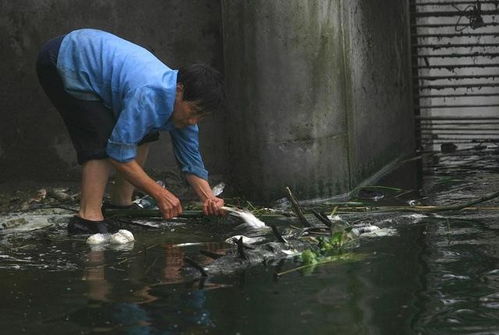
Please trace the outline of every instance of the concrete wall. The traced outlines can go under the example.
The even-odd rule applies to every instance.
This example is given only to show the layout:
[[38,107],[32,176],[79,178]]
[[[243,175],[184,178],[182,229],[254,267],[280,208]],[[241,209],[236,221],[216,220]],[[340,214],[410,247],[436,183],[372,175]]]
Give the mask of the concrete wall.
[[413,150],[413,129],[410,79],[408,17],[407,4],[398,0],[331,0],[313,1],[291,0],[222,0],[225,69],[230,103],[230,153],[235,187],[244,190],[246,196],[255,199],[270,200],[284,195],[283,188],[288,185],[303,199],[330,196],[348,191],[393,161]]
[[[39,47],[45,40],[78,28],[89,27],[107,30],[149,49],[173,69],[192,62],[206,62],[223,71],[222,46],[220,27],[220,6],[217,0],[146,0],[142,1],[118,0],[25,0],[20,1],[0,1],[0,72],[2,76],[2,89],[0,93],[0,182],[31,179],[40,181],[77,179],[79,171],[68,135],[58,114],[45,96],[37,81],[34,66]],[[200,124],[202,149],[210,174],[224,174],[227,164],[227,146],[224,136],[224,114],[208,118]],[[176,166],[167,134],[160,143],[154,145],[148,168],[158,173],[162,173]]]
[[[229,112],[212,117],[201,123],[201,146],[210,174],[222,175],[237,192],[253,200],[270,200],[284,196],[283,187],[290,186],[301,199],[329,196],[346,192],[413,148],[413,128],[410,92],[409,40],[406,2],[398,0],[221,0],[147,0],[139,2],[110,0],[25,0],[0,2],[0,69],[3,85],[0,96],[0,182],[30,179],[39,180],[76,180],[79,172],[68,136],[57,113],[39,87],[34,70],[34,64],[39,46],[49,38],[82,27],[93,27],[110,31],[150,49],[167,64],[175,68],[185,63],[206,62],[226,71]],[[159,174],[176,167],[167,135],[154,148],[147,168]]]
[[347,78],[346,82],[349,99],[350,174],[352,188],[400,156],[413,152],[415,148],[414,135],[414,113],[412,101],[411,70],[410,56],[409,9],[406,1],[394,0],[343,0],[343,22],[345,41],[344,47],[347,55]]
[[231,145],[230,150],[236,187],[245,191],[250,198],[269,200],[284,196],[283,187],[287,185],[298,191],[301,198],[341,192],[348,188],[348,139],[344,85],[345,70],[341,28],[341,10],[338,2],[326,1],[236,1],[223,1],[224,37],[226,77],[230,103]]

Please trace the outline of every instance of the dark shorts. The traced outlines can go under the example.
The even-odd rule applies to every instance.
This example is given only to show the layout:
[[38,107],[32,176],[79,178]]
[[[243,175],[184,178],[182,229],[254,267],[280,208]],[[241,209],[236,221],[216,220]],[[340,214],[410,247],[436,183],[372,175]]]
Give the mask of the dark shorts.
[[[73,145],[77,153],[78,164],[82,164],[90,160],[107,158],[106,148],[107,142],[117,121],[112,111],[99,101],[86,101],[75,98],[65,91],[62,80],[57,71],[57,58],[60,46],[64,36],[60,36],[45,43],[42,47],[37,60],[36,68],[39,81],[45,92],[62,117],[69,133]],[[157,141],[159,137],[159,132],[154,132],[145,136],[137,145]]]

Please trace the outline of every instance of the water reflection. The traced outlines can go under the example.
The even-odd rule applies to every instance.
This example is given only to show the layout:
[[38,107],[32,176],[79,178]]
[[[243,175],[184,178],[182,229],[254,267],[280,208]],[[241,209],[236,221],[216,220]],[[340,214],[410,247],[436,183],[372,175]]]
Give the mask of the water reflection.
[[448,221],[434,222],[430,227],[428,241],[424,259],[428,271],[425,277],[425,289],[422,293],[422,316],[416,324],[416,329],[426,334],[451,333],[499,333],[499,277],[498,272],[499,256],[498,252],[499,236],[497,227],[493,227],[495,221],[484,219],[477,221]]
[[[92,325],[92,331],[118,331],[129,334],[146,334],[191,332],[195,330],[214,327],[207,305],[206,287],[199,288],[199,282],[186,283],[180,271],[184,266],[184,259],[186,252],[183,248],[173,244],[164,244],[143,252],[139,252],[121,261],[123,266],[118,270],[120,280],[132,281],[134,288],[129,290],[129,294],[124,295],[119,280],[108,273],[110,267],[115,269],[116,265],[110,266],[106,256],[112,257],[110,250],[92,250],[87,253],[82,279],[86,284],[87,288],[88,305],[84,308],[71,315],[69,319],[84,326]],[[226,246],[220,243],[203,243],[202,248],[217,253],[221,253]],[[146,284],[149,278],[161,278],[158,282]],[[200,265],[210,260],[205,257],[199,257]],[[215,288],[216,284],[208,284],[207,288]]]

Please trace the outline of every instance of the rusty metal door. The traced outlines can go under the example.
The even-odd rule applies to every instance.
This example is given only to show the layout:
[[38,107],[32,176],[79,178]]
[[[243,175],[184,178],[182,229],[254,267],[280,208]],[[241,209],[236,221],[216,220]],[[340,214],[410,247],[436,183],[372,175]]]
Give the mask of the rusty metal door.
[[452,0],[409,0],[411,11],[411,27],[414,89],[417,136],[422,151],[439,150],[442,145],[449,147],[467,147],[490,143],[499,144],[499,18],[499,0],[480,1]]

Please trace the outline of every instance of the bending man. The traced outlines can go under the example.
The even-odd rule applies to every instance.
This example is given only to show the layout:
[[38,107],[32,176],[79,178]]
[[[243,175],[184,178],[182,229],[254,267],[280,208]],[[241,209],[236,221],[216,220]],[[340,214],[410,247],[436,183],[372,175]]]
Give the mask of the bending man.
[[199,151],[197,122],[204,116],[219,109],[222,103],[223,87],[221,74],[208,66],[199,64],[178,70],[171,70],[146,49],[106,32],[90,29],[81,29],[48,41],[42,48],[37,61],[37,71],[40,82],[46,93],[63,118],[77,154],[78,161],[82,166],[81,197],[79,213],[69,221],[68,229],[69,233],[105,233],[109,229],[101,211],[102,202],[110,171],[113,166],[118,173],[116,185],[111,192],[111,205],[127,207],[131,205],[133,192],[135,187],[153,196],[164,218],[171,218],[182,214],[182,207],[179,199],[148,176],[142,167],[147,157],[149,143],[158,139],[160,130],[170,132],[176,158],[186,178],[201,200],[206,215],[220,215],[224,201],[214,196],[207,181],[208,176]]

